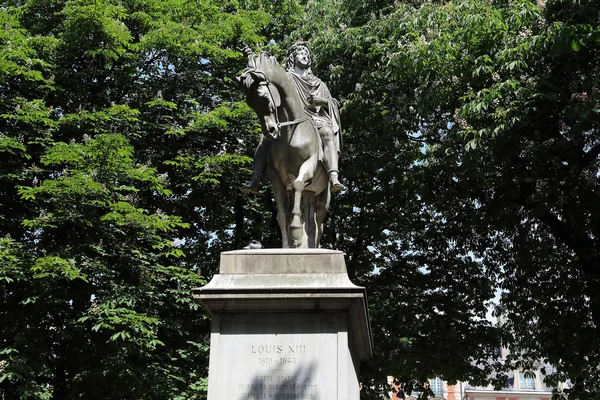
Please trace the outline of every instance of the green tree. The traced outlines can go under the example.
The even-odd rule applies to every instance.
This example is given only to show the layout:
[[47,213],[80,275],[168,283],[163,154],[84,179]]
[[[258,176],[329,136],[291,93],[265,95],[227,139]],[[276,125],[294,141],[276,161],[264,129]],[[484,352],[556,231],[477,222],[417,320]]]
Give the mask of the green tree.
[[232,78],[241,71],[243,55],[238,49],[244,43],[265,43],[264,32],[275,30],[281,36],[294,27],[295,13],[274,17],[283,9],[300,13],[301,9],[277,2],[264,11],[260,2],[159,0],[11,0],[0,8],[0,202],[0,393],[7,398],[185,399],[205,397],[209,321],[191,298],[191,288],[202,285],[216,268],[219,250],[239,245],[264,228],[265,209],[256,201],[253,207],[242,207],[247,200],[236,190],[248,175],[249,158],[258,139],[257,123]]
[[[278,57],[297,38],[311,39],[315,71],[343,102],[344,156],[341,169],[349,190],[334,199],[323,245],[345,250],[353,280],[368,287],[377,354],[360,371],[369,397],[375,387],[386,391],[385,376],[396,375],[408,392],[432,376],[501,386],[507,382],[503,371],[515,367],[528,370],[537,359],[555,366],[547,382],[571,381],[570,399],[598,397],[599,334],[598,153],[600,13],[596,1],[548,0],[369,1],[361,0],[282,1],[144,0],[9,0],[0,9],[0,311],[0,393],[11,398],[203,398],[205,389],[208,322],[191,299],[191,290],[215,272],[220,251],[241,247],[254,237],[270,248],[280,246],[269,187],[256,199],[242,196],[237,189],[246,181],[260,130],[233,79],[243,67],[242,44],[268,48]],[[486,318],[486,308],[499,290],[504,325],[494,327]],[[506,345],[514,351],[506,364],[497,357],[495,346]]]
[[[369,289],[376,351],[367,374],[378,380],[390,374],[405,382],[439,376],[452,382],[457,379],[477,382],[491,379],[492,370],[531,368],[535,359],[557,367],[547,378],[550,385],[567,380],[573,385],[569,398],[588,398],[598,396],[600,298],[598,292],[600,258],[598,235],[599,105],[600,16],[597,1],[499,1],[485,0],[381,2],[323,0],[308,7],[306,23],[290,39],[310,36],[317,74],[330,83],[331,91],[343,99],[345,159],[342,166],[349,190],[335,201],[329,225],[329,243],[347,252],[352,275]],[[485,307],[499,289],[502,295],[498,309],[506,319],[502,327],[493,327],[485,318]],[[513,353],[503,366],[494,354],[494,346],[509,346]],[[491,381],[501,387],[506,377],[501,372]]]

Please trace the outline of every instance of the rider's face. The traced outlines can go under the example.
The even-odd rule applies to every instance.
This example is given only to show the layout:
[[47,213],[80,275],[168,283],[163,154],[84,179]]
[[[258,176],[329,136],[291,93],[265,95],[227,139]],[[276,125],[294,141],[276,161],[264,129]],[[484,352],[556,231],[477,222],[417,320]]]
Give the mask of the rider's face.
[[309,54],[308,50],[304,48],[300,48],[296,53],[295,58],[295,66],[296,66],[303,69],[307,68],[309,63]]

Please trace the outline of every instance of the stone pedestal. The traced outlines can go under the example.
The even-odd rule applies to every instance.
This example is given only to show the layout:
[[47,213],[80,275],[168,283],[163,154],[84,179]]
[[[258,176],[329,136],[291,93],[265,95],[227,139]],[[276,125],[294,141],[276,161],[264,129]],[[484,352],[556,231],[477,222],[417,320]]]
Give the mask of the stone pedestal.
[[269,250],[245,250],[222,253],[220,274],[216,275],[206,286],[195,290],[195,299],[212,315],[208,400],[279,399],[344,400],[359,400],[358,368],[360,360],[372,353],[372,338],[368,319],[365,289],[352,284],[348,279],[343,252],[320,249],[273,249]]

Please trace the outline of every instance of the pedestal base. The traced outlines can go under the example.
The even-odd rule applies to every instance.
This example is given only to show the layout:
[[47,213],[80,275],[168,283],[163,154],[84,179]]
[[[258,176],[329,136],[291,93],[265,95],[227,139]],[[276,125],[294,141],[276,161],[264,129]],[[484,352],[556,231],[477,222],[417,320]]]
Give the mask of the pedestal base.
[[270,399],[359,400],[358,364],[361,359],[371,354],[372,342],[367,314],[365,289],[351,284],[347,275],[342,252],[319,249],[278,249],[267,250],[241,251],[222,253],[221,272],[205,287],[195,290],[195,298],[212,316],[211,348],[210,352],[208,400],[237,399]]

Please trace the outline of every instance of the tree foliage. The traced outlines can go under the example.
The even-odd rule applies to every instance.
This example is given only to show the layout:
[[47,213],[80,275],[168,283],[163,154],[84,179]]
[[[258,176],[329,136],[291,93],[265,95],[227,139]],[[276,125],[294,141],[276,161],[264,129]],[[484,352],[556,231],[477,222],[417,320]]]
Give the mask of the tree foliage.
[[[395,375],[409,392],[429,377],[504,385],[510,368],[533,369],[535,361],[555,366],[546,372],[548,385],[570,381],[570,399],[598,397],[600,299],[599,184],[600,9],[594,0],[481,0],[421,1],[324,0],[303,2],[248,0],[8,0],[0,9],[0,287],[0,393],[10,398],[201,398],[205,396],[208,321],[191,299],[191,290],[215,272],[220,251],[243,247],[252,238],[271,248],[281,245],[268,185],[258,198],[245,197],[237,190],[248,178],[260,128],[232,78],[244,67],[242,47],[267,48],[281,60],[288,45],[301,38],[311,42],[313,70],[342,102],[343,148],[341,174],[348,189],[334,198],[322,245],[345,251],[352,280],[368,288],[376,355],[360,369],[366,395],[375,398],[387,375]],[[485,316],[496,295],[503,325],[495,326]],[[507,362],[496,355],[500,344],[513,350]]]
[[[301,8],[276,2],[264,11],[260,2],[159,0],[12,0],[0,7],[0,208],[0,393],[7,398],[192,399],[206,396],[208,321],[192,299],[191,288],[201,286],[216,269],[219,251],[228,246],[238,246],[257,229],[265,229],[259,222],[244,224],[243,197],[234,194],[244,178],[258,137],[257,124],[232,79],[243,66],[242,43],[265,43],[264,33],[290,30]],[[260,206],[245,213],[262,216],[264,212]]]
[[[334,205],[330,241],[347,252],[355,277],[370,289],[377,355],[371,363],[378,375],[392,374],[405,381],[438,375],[450,381],[489,379],[498,387],[505,383],[502,371],[514,367],[529,370],[537,361],[553,365],[557,370],[547,371],[547,384],[570,381],[570,398],[588,398],[598,396],[597,369],[600,359],[598,331],[600,324],[598,217],[599,181],[600,12],[596,1],[520,1],[380,2],[331,0],[313,4],[307,12],[309,23],[294,34],[300,37],[316,31],[311,41],[318,58],[315,68],[344,100],[342,115],[345,127],[346,160],[342,167],[349,182],[349,191]],[[492,327],[485,318],[485,307],[499,290],[502,295],[496,311],[505,317],[502,327]],[[494,347],[502,344],[513,351],[504,366],[494,354]]]

